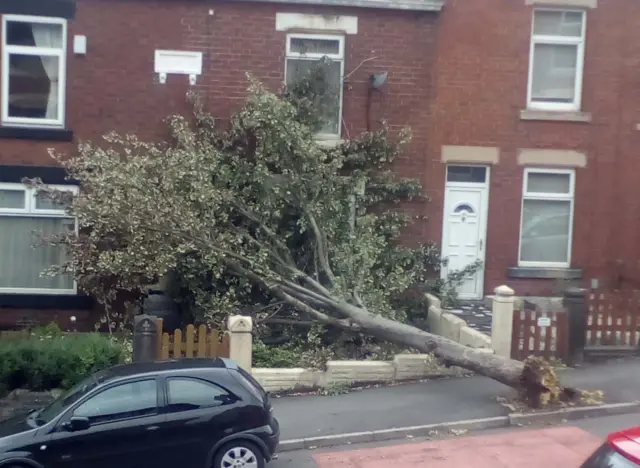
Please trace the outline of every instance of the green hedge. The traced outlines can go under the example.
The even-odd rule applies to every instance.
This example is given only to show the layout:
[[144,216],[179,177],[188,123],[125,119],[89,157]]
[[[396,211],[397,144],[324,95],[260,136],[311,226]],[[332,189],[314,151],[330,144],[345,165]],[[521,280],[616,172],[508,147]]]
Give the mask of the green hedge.
[[58,388],[69,388],[93,372],[122,362],[124,355],[124,347],[107,336],[95,333],[62,334],[52,326],[31,332],[28,338],[20,340],[0,340],[0,393],[18,388],[40,391]]
[[277,346],[268,347],[261,341],[256,339],[253,344],[252,363],[253,367],[276,368],[287,368],[298,367],[302,356],[302,350],[295,347]]

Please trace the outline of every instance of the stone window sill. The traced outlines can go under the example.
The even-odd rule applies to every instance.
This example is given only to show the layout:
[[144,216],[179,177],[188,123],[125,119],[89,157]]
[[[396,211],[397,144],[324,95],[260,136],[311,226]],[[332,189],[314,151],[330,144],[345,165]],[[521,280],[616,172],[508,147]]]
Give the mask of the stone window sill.
[[511,267],[507,269],[507,278],[546,279],[565,279],[569,280],[574,279],[581,279],[583,274],[582,269],[570,268],[519,267]]
[[336,138],[321,137],[316,139],[316,143],[320,146],[327,148],[334,148],[342,144],[345,140],[336,137]]
[[598,0],[525,0],[525,5],[544,6],[560,7],[579,8],[597,8],[598,4]]
[[58,128],[45,128],[19,127],[5,126],[0,128],[0,138],[29,140],[50,141],[60,141],[67,142],[73,140],[73,131],[68,129]]
[[576,122],[589,123],[592,119],[592,113],[564,111],[548,111],[528,109],[520,111],[520,119],[528,121],[553,121]]

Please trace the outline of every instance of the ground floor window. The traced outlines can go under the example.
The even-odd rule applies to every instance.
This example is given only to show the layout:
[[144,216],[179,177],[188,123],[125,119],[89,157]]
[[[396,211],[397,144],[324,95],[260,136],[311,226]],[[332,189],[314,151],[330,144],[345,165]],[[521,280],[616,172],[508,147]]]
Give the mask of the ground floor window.
[[[76,229],[76,221],[68,215],[65,208],[50,200],[38,196],[35,189],[29,188],[22,184],[14,184],[0,183],[0,293],[75,294],[76,287],[73,275],[43,275],[44,271],[53,266],[62,264],[68,259],[68,251],[62,246],[42,245],[42,239]],[[55,187],[55,189],[75,192],[76,187]]]
[[571,253],[574,197],[574,170],[544,169],[530,168],[525,170],[523,192],[520,241],[519,266],[540,267],[570,267]]

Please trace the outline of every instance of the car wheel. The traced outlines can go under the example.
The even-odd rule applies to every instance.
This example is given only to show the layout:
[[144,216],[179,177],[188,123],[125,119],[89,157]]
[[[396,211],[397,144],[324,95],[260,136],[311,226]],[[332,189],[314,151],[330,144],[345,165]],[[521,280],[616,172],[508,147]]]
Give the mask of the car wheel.
[[224,445],[218,452],[214,460],[213,468],[264,468],[266,463],[263,454],[256,445],[250,442],[242,440],[236,440]]

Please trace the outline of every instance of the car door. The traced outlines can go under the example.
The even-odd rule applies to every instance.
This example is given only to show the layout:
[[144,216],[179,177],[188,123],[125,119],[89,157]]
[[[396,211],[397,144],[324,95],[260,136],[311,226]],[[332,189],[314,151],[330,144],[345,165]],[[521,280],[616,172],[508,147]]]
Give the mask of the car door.
[[[158,379],[152,378],[130,380],[112,385],[85,399],[66,413],[52,434],[46,448],[47,468],[146,468],[150,466],[161,467],[154,451],[163,443],[158,438],[158,431],[165,417],[159,411]],[[88,429],[73,431],[64,427],[73,417],[88,418],[90,425]]]
[[198,378],[177,376],[166,378],[164,382],[166,419],[162,426],[161,435],[166,442],[167,460],[171,460],[171,464],[183,468],[202,468],[209,465],[208,458],[210,451],[218,440],[233,432],[234,425],[237,421],[237,398],[225,389],[207,380]]

